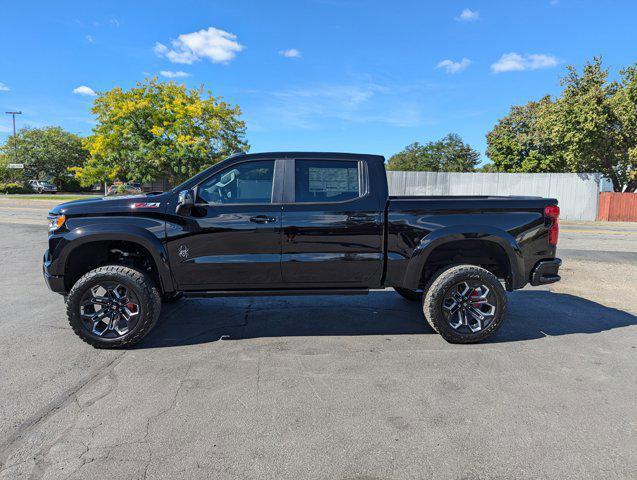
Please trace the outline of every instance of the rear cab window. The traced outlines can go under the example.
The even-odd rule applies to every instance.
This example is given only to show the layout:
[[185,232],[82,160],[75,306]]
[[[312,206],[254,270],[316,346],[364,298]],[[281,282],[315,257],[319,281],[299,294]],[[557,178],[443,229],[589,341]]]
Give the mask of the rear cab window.
[[294,193],[295,203],[319,203],[348,201],[359,197],[363,195],[362,181],[361,162],[354,160],[295,160],[295,172]]

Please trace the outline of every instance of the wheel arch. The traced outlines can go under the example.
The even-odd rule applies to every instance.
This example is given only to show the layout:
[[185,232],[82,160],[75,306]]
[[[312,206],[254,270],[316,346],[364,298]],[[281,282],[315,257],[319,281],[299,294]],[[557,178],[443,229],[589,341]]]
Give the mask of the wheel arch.
[[74,257],[79,251],[89,249],[91,244],[98,245],[113,243],[121,243],[136,246],[144,252],[152,263],[156,273],[155,281],[160,292],[170,292],[175,290],[170,270],[167,251],[159,238],[144,228],[127,225],[117,225],[107,224],[101,225],[82,226],[74,229],[64,235],[64,241],[56,255],[55,270],[65,276]]
[[[407,288],[416,289],[421,286],[429,262],[436,257],[436,253],[445,248],[452,252],[455,246],[486,246],[502,253],[502,258],[506,272],[504,276],[508,289],[513,289],[522,282],[522,273],[524,269],[523,256],[520,247],[514,237],[505,231],[488,225],[477,225],[472,227],[462,226],[452,226],[433,231],[422,239],[414,251],[407,266],[403,280],[403,286]],[[463,262],[453,262],[450,257],[448,264],[459,263]]]

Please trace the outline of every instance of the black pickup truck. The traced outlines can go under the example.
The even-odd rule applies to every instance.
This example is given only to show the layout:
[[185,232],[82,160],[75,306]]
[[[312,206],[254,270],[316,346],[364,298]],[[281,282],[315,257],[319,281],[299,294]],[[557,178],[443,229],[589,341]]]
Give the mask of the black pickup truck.
[[366,294],[371,289],[391,287],[408,300],[421,301],[426,321],[448,342],[471,343],[485,339],[501,326],[507,305],[506,291],[558,281],[559,259],[555,258],[559,210],[556,200],[536,197],[456,196],[389,197],[383,156],[336,153],[281,152],[233,155],[167,192],[136,196],[82,200],[61,204],[50,211],[49,247],[44,256],[43,273],[50,289],[65,296],[69,321],[74,331],[89,344],[102,348],[129,346],[141,340],[157,323],[162,303],[184,297],[291,295]]

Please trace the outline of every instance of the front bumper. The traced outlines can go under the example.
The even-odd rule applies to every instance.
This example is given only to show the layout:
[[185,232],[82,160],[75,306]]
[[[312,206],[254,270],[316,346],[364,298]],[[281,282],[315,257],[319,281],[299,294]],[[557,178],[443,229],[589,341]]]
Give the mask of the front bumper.
[[548,260],[542,260],[536,263],[536,264],[531,272],[530,279],[530,284],[534,286],[549,284],[560,281],[561,277],[557,274],[562,263],[560,258],[555,258]]
[[43,275],[49,289],[56,293],[65,294],[67,293],[65,287],[64,276],[58,276],[49,274],[49,269],[51,262],[48,249],[44,254],[43,263]]

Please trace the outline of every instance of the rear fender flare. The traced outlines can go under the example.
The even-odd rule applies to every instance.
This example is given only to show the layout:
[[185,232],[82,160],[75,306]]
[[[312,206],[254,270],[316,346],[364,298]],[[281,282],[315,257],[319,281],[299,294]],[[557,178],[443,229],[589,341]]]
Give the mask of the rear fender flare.
[[520,284],[522,272],[524,271],[524,263],[521,249],[514,237],[502,229],[486,225],[462,226],[458,225],[446,227],[432,232],[423,238],[415,249],[408,264],[402,284],[407,288],[414,289],[418,288],[422,272],[431,253],[438,247],[449,242],[465,240],[480,240],[492,242],[502,247],[507,256],[513,286]]
[[56,260],[49,269],[56,275],[64,275],[69,257],[76,248],[87,243],[103,241],[125,241],[138,244],[146,249],[153,259],[159,276],[161,291],[174,291],[174,286],[169,264],[168,253],[159,238],[144,228],[127,225],[107,224],[101,225],[96,224],[75,228],[64,235],[64,240],[58,255],[56,251]]

